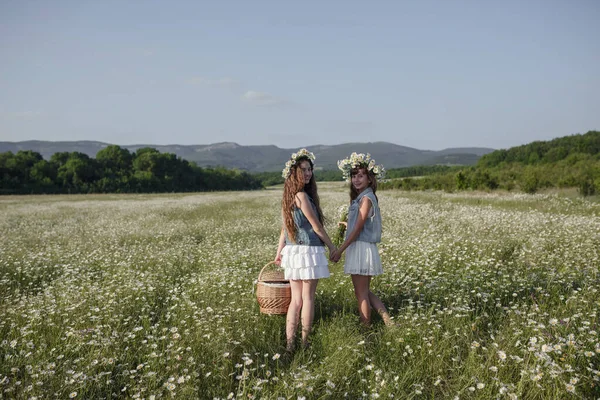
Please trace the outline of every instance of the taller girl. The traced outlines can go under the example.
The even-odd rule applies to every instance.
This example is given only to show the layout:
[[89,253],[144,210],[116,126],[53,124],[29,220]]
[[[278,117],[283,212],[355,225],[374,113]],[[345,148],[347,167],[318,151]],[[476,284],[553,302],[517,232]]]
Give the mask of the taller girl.
[[328,247],[330,254],[336,249],[323,227],[323,215],[320,206],[316,183],[313,174],[313,163],[315,155],[303,148],[296,153],[292,154],[290,159],[286,164],[282,174],[285,179],[282,203],[282,214],[283,224],[279,240],[275,262],[285,268],[285,278],[290,280],[291,292],[291,302],[287,312],[286,325],[287,351],[293,351],[297,327],[301,314],[302,332],[302,343],[305,348],[308,344],[308,336],[311,330],[314,314],[314,301],[318,279],[330,277],[326,255],[324,245]]
[[345,241],[332,256],[332,260],[338,262],[342,253],[347,249],[344,268],[344,272],[351,275],[358,304],[360,319],[365,326],[369,326],[371,321],[371,308],[375,309],[381,316],[386,325],[393,325],[388,312],[381,300],[370,290],[371,277],[384,273],[376,243],[381,242],[382,222],[376,194],[377,180],[384,177],[385,172],[382,166],[376,164],[369,154],[362,154],[352,153],[349,158],[338,161],[338,166],[347,181],[351,181],[350,188],[350,203]]

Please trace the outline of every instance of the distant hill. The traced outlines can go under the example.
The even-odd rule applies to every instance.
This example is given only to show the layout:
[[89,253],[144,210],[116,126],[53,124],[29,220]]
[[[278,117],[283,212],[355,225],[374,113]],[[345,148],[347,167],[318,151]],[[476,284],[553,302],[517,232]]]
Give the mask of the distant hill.
[[[490,148],[450,148],[439,151],[421,150],[386,142],[369,142],[367,143],[348,143],[330,146],[322,145],[306,146],[317,158],[317,167],[325,170],[335,169],[337,160],[347,157],[353,151],[370,153],[377,162],[384,165],[387,169],[419,165],[445,164],[450,165],[474,165],[481,156],[495,151]],[[273,145],[267,146],[244,146],[229,142],[224,142],[205,145],[157,145],[147,144],[119,145],[132,152],[145,147],[155,148],[162,153],[173,153],[184,159],[195,162],[200,166],[220,166],[253,172],[276,171],[281,169],[291,153],[295,152],[299,148],[285,149]],[[15,153],[21,150],[30,150],[40,153],[47,161],[55,152],[80,152],[94,158],[97,152],[111,144],[94,141],[65,141],[61,142],[43,141],[22,141],[20,142],[0,142],[0,153],[11,151]]]

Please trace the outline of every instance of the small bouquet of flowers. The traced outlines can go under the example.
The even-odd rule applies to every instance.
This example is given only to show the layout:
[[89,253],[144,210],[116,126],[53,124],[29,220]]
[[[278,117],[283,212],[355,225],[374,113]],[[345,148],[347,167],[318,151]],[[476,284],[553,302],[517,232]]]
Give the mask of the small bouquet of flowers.
[[332,241],[335,246],[339,247],[343,242],[345,238],[345,234],[347,226],[348,212],[348,205],[344,205],[338,208],[339,220],[337,228],[333,237],[332,236]]

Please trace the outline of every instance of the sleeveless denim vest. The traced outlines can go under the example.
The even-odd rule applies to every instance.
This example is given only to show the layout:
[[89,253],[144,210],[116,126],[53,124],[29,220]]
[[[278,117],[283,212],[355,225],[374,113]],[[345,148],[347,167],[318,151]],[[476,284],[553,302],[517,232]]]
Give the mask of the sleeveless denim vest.
[[360,203],[363,197],[368,197],[372,204],[371,210],[372,215],[367,218],[361,232],[356,240],[371,243],[377,243],[381,241],[382,224],[380,212],[377,200],[371,188],[369,187],[359,194],[356,199],[352,201],[348,211],[348,223],[346,233],[346,238],[353,230],[359,215]]
[[[300,208],[298,208],[294,205],[292,212],[293,217],[296,227],[296,241],[295,243],[290,240],[286,229],[285,233],[285,241],[286,245],[322,246],[325,245],[315,232],[312,226]],[[317,215],[317,209],[312,199],[308,196],[311,207],[315,215]]]

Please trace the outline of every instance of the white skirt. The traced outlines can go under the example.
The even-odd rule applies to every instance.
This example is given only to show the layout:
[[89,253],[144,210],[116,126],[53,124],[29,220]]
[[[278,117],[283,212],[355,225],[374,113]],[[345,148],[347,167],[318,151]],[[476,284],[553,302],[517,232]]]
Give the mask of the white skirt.
[[373,276],[382,274],[383,271],[380,257],[376,243],[373,243],[361,241],[355,241],[346,248],[344,271],[347,274],[351,274]]
[[284,269],[284,273],[285,279],[292,280],[308,280],[326,278],[330,276],[328,265],[328,261],[325,255],[325,248],[322,246],[286,245],[281,252],[281,265]]

